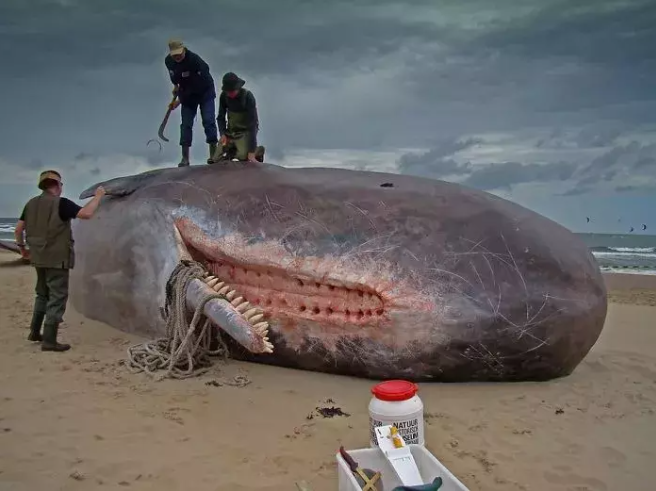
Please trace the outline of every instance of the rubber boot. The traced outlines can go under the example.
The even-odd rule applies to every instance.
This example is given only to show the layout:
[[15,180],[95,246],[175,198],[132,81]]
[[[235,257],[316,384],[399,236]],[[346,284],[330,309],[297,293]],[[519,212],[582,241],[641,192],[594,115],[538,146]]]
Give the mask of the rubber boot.
[[264,162],[265,147],[263,146],[257,146],[254,153],[255,157],[258,162]]
[[30,328],[30,333],[27,338],[29,341],[38,342],[42,341],[41,330],[45,314],[41,312],[33,312]]
[[189,157],[190,147],[183,146],[181,147],[182,151],[182,157],[180,162],[177,167],[182,167],[189,166],[190,162]]
[[217,152],[217,143],[210,143],[209,146],[209,156],[207,160],[207,164],[212,164],[216,162],[216,158],[215,155]]
[[70,349],[70,344],[57,343],[58,323],[47,322],[44,326],[43,341],[42,340],[41,351],[47,351],[62,352]]

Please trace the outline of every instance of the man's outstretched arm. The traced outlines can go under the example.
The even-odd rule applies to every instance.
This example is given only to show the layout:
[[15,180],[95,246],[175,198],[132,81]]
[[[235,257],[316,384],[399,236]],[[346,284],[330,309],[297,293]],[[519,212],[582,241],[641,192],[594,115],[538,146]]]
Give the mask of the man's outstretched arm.
[[96,190],[93,198],[77,212],[75,218],[82,219],[89,219],[93,216],[97,209],[99,205],[102,198],[106,193],[103,187],[99,186]]
[[105,190],[100,185],[96,190],[94,197],[84,206],[82,207],[67,198],[61,198],[59,205],[59,215],[62,221],[66,221],[77,218],[80,219],[91,219],[99,205],[101,199],[105,194]]

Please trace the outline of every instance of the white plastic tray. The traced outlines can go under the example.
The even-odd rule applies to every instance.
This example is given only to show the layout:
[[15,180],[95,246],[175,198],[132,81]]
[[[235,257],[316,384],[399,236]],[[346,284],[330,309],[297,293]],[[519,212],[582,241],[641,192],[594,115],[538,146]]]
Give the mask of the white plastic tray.
[[[469,491],[438,459],[423,446],[415,444],[408,445],[425,484],[431,483],[435,477],[442,477],[443,483],[438,491]],[[366,448],[346,451],[358,463],[361,468],[367,468],[381,472],[381,478],[385,491],[391,491],[394,487],[402,485],[389,462],[379,448]],[[359,491],[361,488],[347,464],[338,452],[336,456],[338,467],[338,491]]]

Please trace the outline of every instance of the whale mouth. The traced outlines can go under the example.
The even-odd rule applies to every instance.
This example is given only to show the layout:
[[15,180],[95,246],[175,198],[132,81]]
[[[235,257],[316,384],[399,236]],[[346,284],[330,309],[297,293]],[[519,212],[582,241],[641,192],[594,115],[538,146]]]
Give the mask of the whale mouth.
[[318,278],[302,279],[291,275],[286,271],[279,268],[250,264],[239,264],[224,258],[209,258],[199,257],[190,251],[193,258],[204,264],[210,273],[232,285],[247,301],[261,308],[270,315],[277,317],[300,318],[330,323],[363,325],[372,323],[384,316],[385,310],[383,301],[375,291],[365,286],[351,288],[334,284]]
[[239,296],[252,305],[262,310],[267,320],[274,318],[282,322],[303,320],[339,326],[367,327],[379,325],[389,320],[389,303],[381,289],[356,281],[341,281],[332,276],[303,268],[285,267],[275,263],[280,257],[272,257],[273,251],[259,255],[257,262],[244,257],[244,247],[237,247],[233,244],[227,245],[203,233],[197,225],[187,218],[175,219],[175,223],[187,253],[191,258],[204,266],[207,272],[237,291]]

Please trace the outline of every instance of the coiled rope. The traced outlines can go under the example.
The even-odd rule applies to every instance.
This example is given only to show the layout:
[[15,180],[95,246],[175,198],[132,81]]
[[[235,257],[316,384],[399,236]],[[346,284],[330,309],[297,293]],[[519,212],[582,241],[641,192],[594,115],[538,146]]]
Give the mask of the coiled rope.
[[[166,378],[183,379],[200,375],[208,371],[211,365],[210,356],[221,356],[225,359],[229,356],[228,349],[219,332],[217,332],[218,349],[212,350],[212,323],[204,314],[203,310],[206,303],[215,298],[225,298],[224,295],[215,292],[204,295],[195,310],[190,323],[186,307],[186,292],[189,282],[195,279],[203,280],[206,273],[204,267],[198,262],[183,259],[173,271],[166,285],[166,299],[162,314],[166,321],[166,337],[134,345],[128,348],[128,357],[126,365],[132,373],[144,372],[158,380]],[[202,321],[200,332],[197,328]]]

